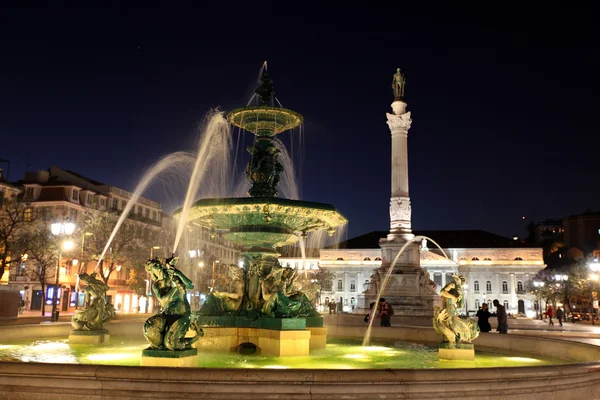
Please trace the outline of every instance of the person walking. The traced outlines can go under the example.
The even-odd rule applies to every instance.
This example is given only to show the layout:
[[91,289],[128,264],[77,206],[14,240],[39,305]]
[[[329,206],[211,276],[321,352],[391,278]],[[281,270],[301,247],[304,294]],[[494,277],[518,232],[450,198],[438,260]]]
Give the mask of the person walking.
[[549,324],[550,326],[554,326],[553,320],[554,312],[553,307],[549,305],[547,309],[546,314],[549,319]]
[[561,327],[563,326],[563,322],[562,321],[564,317],[564,312],[561,307],[557,307],[556,313],[556,317],[558,320]]
[[477,311],[476,315],[478,318],[478,323],[477,321],[480,331],[481,332],[490,332],[491,330],[491,325],[489,321],[491,314],[488,309],[488,305],[485,303],[483,303],[481,308]]
[[507,334],[508,326],[507,319],[507,315],[505,307],[501,305],[497,299],[493,300],[493,305],[496,307],[497,321],[498,322],[497,331],[502,334]]

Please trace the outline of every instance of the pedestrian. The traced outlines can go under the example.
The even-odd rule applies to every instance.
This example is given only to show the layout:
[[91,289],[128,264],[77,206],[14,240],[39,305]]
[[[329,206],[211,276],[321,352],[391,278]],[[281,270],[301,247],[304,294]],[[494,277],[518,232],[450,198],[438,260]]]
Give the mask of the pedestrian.
[[556,311],[556,317],[558,320],[561,327],[563,326],[563,322],[562,321],[564,317],[564,312],[561,307],[558,307]]
[[381,322],[380,326],[385,327],[391,327],[391,316],[392,318],[394,312],[392,306],[384,299],[386,298],[381,298],[379,302],[379,313],[378,315],[381,320]]
[[331,301],[329,304],[329,315],[336,314],[336,303],[335,301]]
[[370,310],[368,314],[364,317],[364,321],[365,323],[369,323],[370,320],[374,311],[375,303],[376,302],[371,302],[370,305]]
[[477,321],[480,331],[481,332],[490,332],[491,330],[491,325],[489,321],[491,314],[488,309],[488,305],[485,303],[483,303],[481,309],[478,310],[476,315],[478,318],[478,323]]
[[549,305],[547,309],[546,314],[549,319],[549,324],[550,326],[554,326],[553,319],[552,319],[554,315],[554,311],[552,307],[552,306]]
[[493,305],[496,307],[497,321],[498,322],[497,331],[502,334],[507,334],[508,326],[507,319],[507,315],[505,307],[501,305],[497,299],[493,300]]

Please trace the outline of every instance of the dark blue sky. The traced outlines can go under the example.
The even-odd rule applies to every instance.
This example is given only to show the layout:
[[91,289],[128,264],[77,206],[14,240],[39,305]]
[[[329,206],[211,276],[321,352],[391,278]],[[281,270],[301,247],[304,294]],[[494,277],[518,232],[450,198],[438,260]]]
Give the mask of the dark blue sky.
[[[169,152],[194,148],[195,128],[209,108],[219,106],[226,110],[245,105],[262,62],[267,60],[280,102],[305,116],[305,156],[303,164],[302,199],[335,204],[350,220],[350,236],[389,227],[390,137],[385,115],[392,100],[391,79],[397,66],[407,75],[406,101],[414,119],[409,135],[410,186],[414,229],[483,229],[506,235],[524,233],[522,215],[533,221],[599,208],[600,187],[597,183],[599,60],[592,9],[563,7],[556,1],[527,6],[503,2],[503,8],[410,9],[407,2],[373,3],[381,6],[330,8],[323,2],[319,6],[260,2],[246,9],[227,2],[206,8],[164,8],[142,7],[2,9],[0,20],[0,158],[11,159],[11,179],[21,179],[25,169],[44,169],[53,164],[119,187],[132,189],[144,168],[158,157]],[[163,200],[156,190],[150,196]]]

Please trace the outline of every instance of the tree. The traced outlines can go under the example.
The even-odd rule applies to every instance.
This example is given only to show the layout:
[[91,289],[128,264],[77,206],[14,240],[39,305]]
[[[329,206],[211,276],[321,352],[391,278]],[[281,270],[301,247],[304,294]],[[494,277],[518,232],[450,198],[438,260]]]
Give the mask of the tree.
[[140,296],[146,295],[146,272],[143,266],[137,265],[133,266],[128,269],[128,277],[126,283],[130,289],[137,295],[139,300]]
[[58,267],[58,238],[51,233],[49,225],[44,219],[38,218],[28,231],[21,234],[18,247],[27,255],[27,267],[25,273],[30,279],[39,282],[43,295],[41,314],[45,316],[46,294],[46,290],[47,280],[51,277],[55,279],[57,273],[61,273]]
[[19,232],[32,218],[32,211],[23,200],[22,194],[6,198],[0,198],[0,278],[2,277],[6,269],[10,264],[10,259],[20,255],[14,247],[17,245]]
[[332,291],[333,280],[335,275],[328,269],[324,267],[319,267],[314,273],[314,279],[319,288],[318,292],[319,296],[319,304],[322,297],[322,292],[325,291],[329,292]]
[[[107,284],[113,271],[115,271],[119,265],[140,263],[143,265],[148,257],[145,253],[144,240],[148,233],[144,224],[126,219],[120,227],[109,246],[106,253],[98,266],[99,272],[103,282]],[[83,229],[83,234],[88,234],[86,241],[87,246],[84,250],[90,259],[99,259],[113,231],[119,217],[118,213],[92,210],[85,213]]]

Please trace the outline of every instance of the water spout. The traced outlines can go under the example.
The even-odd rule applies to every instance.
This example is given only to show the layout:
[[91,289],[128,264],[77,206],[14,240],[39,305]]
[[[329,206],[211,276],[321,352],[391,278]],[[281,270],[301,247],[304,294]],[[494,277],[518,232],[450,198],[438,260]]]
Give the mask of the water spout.
[[[189,211],[196,198],[201,183],[208,184],[204,188],[204,194],[216,196],[224,196],[228,187],[228,178],[229,164],[232,148],[232,138],[230,125],[224,116],[223,112],[217,110],[213,110],[206,115],[198,147],[198,151],[181,213],[179,216],[179,221],[173,248],[173,254],[177,250],[184,228],[187,224]],[[209,164],[214,161],[221,163],[209,171]],[[204,182],[208,172],[208,178],[212,178],[212,184]]]
[[374,318],[377,312],[377,309],[381,296],[385,289],[395,266],[399,258],[407,247],[412,243],[416,241],[420,241],[424,239],[430,241],[436,245],[438,249],[442,252],[443,256],[449,260],[452,261],[446,254],[439,244],[432,239],[428,237],[419,235],[413,238],[414,239],[409,240],[401,247],[393,261],[390,265],[383,280],[377,295],[374,307],[373,309],[369,311],[370,315],[367,331],[366,332],[361,346],[369,346],[370,340]]

